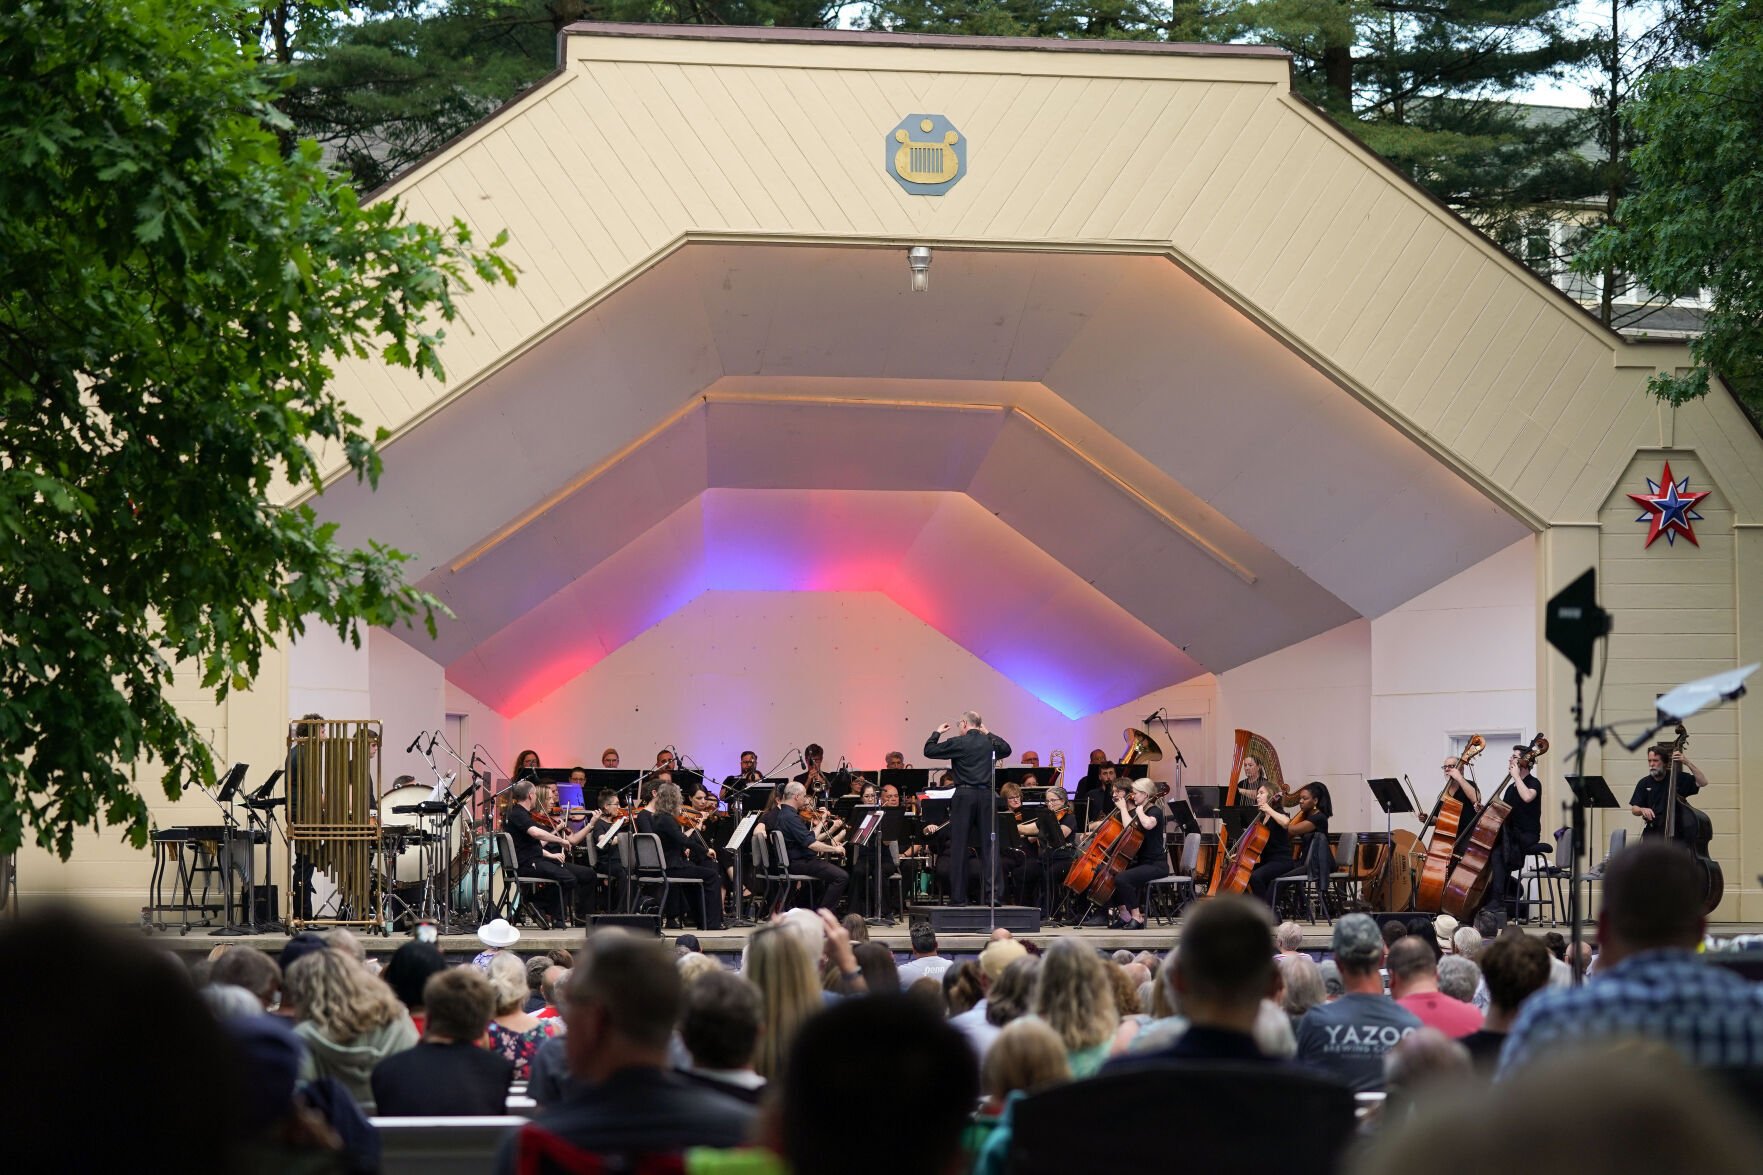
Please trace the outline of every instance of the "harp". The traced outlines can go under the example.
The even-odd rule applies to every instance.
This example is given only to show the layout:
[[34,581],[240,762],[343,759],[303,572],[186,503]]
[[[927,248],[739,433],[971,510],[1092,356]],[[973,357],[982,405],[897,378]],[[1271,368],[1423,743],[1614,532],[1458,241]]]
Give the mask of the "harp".
[[[1265,781],[1282,795],[1287,792],[1276,751],[1268,739],[1251,731],[1239,728],[1235,732],[1233,760],[1224,803],[1227,807],[1237,805],[1244,759],[1251,756],[1260,764]],[[1208,892],[1217,895],[1223,882],[1231,847],[1224,844],[1221,838],[1214,860]]]

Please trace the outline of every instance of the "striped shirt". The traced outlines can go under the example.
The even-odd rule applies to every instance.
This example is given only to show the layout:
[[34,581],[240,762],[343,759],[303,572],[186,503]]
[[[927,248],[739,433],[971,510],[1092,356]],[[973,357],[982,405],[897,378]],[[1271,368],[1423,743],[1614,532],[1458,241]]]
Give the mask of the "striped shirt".
[[1710,1067],[1763,1065],[1763,987],[1724,967],[1705,961],[1689,950],[1671,949],[1642,952],[1600,970],[1582,988],[1540,991],[1525,1004],[1501,1053],[1497,1078],[1502,1079],[1565,1044],[1619,1037],[1637,1037],[1669,1043],[1694,1065]]

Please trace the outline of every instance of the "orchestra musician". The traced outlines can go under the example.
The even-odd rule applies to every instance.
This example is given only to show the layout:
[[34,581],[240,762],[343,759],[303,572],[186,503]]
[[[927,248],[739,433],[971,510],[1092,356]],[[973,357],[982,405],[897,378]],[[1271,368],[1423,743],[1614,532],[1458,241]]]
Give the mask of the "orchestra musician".
[[1099,765],[1110,761],[1107,754],[1102,748],[1095,748],[1089,753],[1088,760],[1089,765]]
[[884,759],[884,770],[898,770],[905,769],[906,765],[903,752],[897,751],[888,751]]
[[1521,744],[1513,747],[1509,760],[1508,788],[1497,789],[1490,799],[1504,799],[1511,809],[1501,828],[1499,839],[1488,865],[1489,879],[1483,906],[1504,905],[1513,879],[1521,869],[1523,858],[1541,840],[1541,784],[1531,773],[1531,747]]
[[601,762],[603,769],[617,769],[620,765],[620,755],[616,748],[609,747],[602,751]]
[[1075,848],[1078,831],[1076,810],[1068,803],[1062,787],[1053,786],[1046,789],[1044,799],[1046,810],[1058,827],[1061,834],[1061,845],[1051,849],[1041,843],[1041,829],[1034,825],[1025,825],[1022,831],[1037,847],[1045,880],[1042,889],[1041,903],[1043,916],[1050,918],[1053,910],[1056,887],[1069,871],[1075,856]]
[[[1250,875],[1250,889],[1254,895],[1271,906],[1273,882],[1281,877],[1303,872],[1312,837],[1323,837],[1324,877],[1333,869],[1331,852],[1327,847],[1328,826],[1332,813],[1332,802],[1326,786],[1315,780],[1296,792],[1297,813],[1287,814],[1275,793],[1264,782],[1256,788],[1256,805],[1268,822],[1269,836],[1259,863]],[[1294,859],[1293,837],[1299,838],[1299,851]],[[1256,761],[1245,755],[1245,765]]]
[[[680,820],[683,798],[678,785],[668,781],[660,784],[638,821],[640,831],[655,833],[661,842],[664,866],[667,876],[700,881],[702,885],[704,923],[700,928],[709,931],[722,929],[723,892],[720,872],[716,865],[716,855],[695,831],[689,831]],[[669,910],[663,912],[669,921],[677,924],[679,909],[692,910],[695,904],[687,899],[683,886],[670,892]]]
[[[596,798],[596,808],[591,817],[578,832],[570,834],[572,841],[582,843],[592,839],[596,844],[625,814],[620,805],[619,794],[615,789],[601,789]],[[609,843],[604,850],[597,850],[596,873],[610,881],[612,902],[615,909],[622,909],[629,893],[628,871],[615,844]]]
[[1029,767],[1039,767],[1041,764],[1038,752],[1033,750],[1027,750],[1022,753],[1020,762],[1022,766]]
[[1116,788],[1117,778],[1117,767],[1112,763],[1104,760],[1099,766],[1094,783],[1087,775],[1080,781],[1074,802],[1082,819],[1086,820],[1089,828],[1093,829],[1106,815],[1105,805],[1111,802],[1111,797]]
[[531,780],[521,780],[507,789],[510,801],[503,818],[503,831],[509,833],[514,843],[518,870],[521,875],[547,878],[558,882],[558,923],[567,924],[571,899],[584,921],[591,915],[595,888],[593,870],[568,862],[564,853],[571,844],[567,838],[543,827],[533,814],[540,790]]
[[[1465,817],[1461,820],[1459,828],[1459,841],[1472,825],[1467,816],[1481,807],[1481,796],[1476,784],[1465,776],[1460,758],[1450,757],[1441,765],[1446,781],[1443,787],[1443,797],[1456,799],[1465,805]],[[1424,827],[1432,821],[1432,814],[1422,814],[1419,819],[1420,824]]]
[[[950,723],[942,723],[926,741],[922,752],[927,758],[950,760],[956,783],[949,820],[951,860],[963,862],[970,842],[981,847],[982,871],[986,879],[985,902],[996,901],[1000,873],[994,845],[986,838],[986,823],[995,802],[993,788],[995,763],[1011,755],[1010,743],[986,728],[978,712],[969,710],[962,715],[952,736]],[[965,886],[957,886],[952,894],[955,905],[965,905]]]
[[1637,782],[1631,800],[1631,813],[1645,821],[1642,837],[1658,837],[1663,835],[1668,793],[1668,769],[1676,773],[1676,793],[1680,799],[1694,795],[1707,786],[1707,780],[1703,772],[1670,743],[1660,743],[1647,750],[1648,774]]
[[804,748],[802,758],[805,769],[792,780],[804,784],[811,795],[818,796],[827,790],[828,780],[822,769],[824,750],[818,743],[810,743]]
[[542,770],[539,756],[536,750],[525,749],[516,757],[514,773],[512,779],[516,781],[526,779],[537,781],[538,773]]
[[745,750],[740,753],[740,767],[738,772],[725,778],[722,785],[725,792],[741,792],[751,783],[759,782],[763,777],[757,766],[757,753],[750,750]]
[[[868,910],[873,898],[873,873],[877,849],[873,844],[860,848],[853,848],[851,866],[851,891],[868,913],[886,917],[896,914],[891,888],[884,886],[881,911]],[[860,805],[865,807],[880,806],[899,807],[899,794],[897,788],[886,789],[892,792],[892,804],[882,799],[882,794],[875,784],[865,781],[860,792]],[[884,878],[899,860],[898,842],[886,841],[881,844]]]
[[[1022,905],[1030,888],[1038,884],[1041,876],[1041,863],[1036,841],[1029,835],[1037,831],[1033,820],[1024,809],[1024,787],[1014,782],[1007,782],[999,790],[999,795],[1005,802],[1008,820],[1016,829],[1016,847],[1003,849],[1006,893],[1014,896],[1014,901]],[[1035,777],[1026,775],[1025,781]]]
[[1123,822],[1129,826],[1136,823],[1142,832],[1142,841],[1132,865],[1116,874],[1114,895],[1117,902],[1111,912],[1114,916],[1110,929],[1144,930],[1147,924],[1141,909],[1146,884],[1169,874],[1164,820],[1152,805],[1155,789],[1150,780],[1131,781],[1130,787],[1117,786],[1114,791],[1115,809]]
[[786,843],[791,871],[813,877],[826,883],[826,889],[819,902],[820,907],[836,911],[849,883],[849,873],[822,856],[842,852],[838,847],[817,838],[804,820],[804,814],[812,801],[805,784],[801,782],[792,782],[781,789],[784,794],[773,818]]

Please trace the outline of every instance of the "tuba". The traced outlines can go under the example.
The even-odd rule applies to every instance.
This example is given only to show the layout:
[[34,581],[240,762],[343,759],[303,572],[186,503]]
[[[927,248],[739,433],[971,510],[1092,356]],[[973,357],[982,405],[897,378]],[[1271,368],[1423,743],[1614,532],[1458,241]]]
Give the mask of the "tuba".
[[1148,733],[1134,728],[1127,728],[1122,732],[1128,746],[1119,760],[1120,765],[1156,762],[1163,758],[1162,748]]

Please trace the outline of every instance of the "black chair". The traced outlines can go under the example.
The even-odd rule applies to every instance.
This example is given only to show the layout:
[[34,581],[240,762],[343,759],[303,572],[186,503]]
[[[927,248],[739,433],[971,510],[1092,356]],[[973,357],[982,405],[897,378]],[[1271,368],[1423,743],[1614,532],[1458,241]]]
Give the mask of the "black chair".
[[[1071,1128],[1073,1123],[1108,1121],[1106,1151],[1111,1170],[1168,1170],[1178,1149],[1183,1169],[1249,1172],[1300,1171],[1308,1175],[1330,1175],[1341,1168],[1343,1155],[1355,1132],[1355,1097],[1348,1086],[1292,1065],[1273,1062],[1180,1062],[1146,1058],[1113,1064],[1096,1078],[1063,1085],[1022,1100],[1012,1111],[1013,1132],[1005,1166],[1008,1175],[1063,1175],[1095,1169],[1097,1150],[1093,1132]],[[1304,1124],[1301,1130],[1268,1129],[1269,1106],[1278,1106],[1283,1119]],[[1122,1115],[1122,1105],[1156,1106],[1156,1113]]]
[[787,906],[796,886],[806,884],[808,891],[810,908],[816,908],[814,886],[823,884],[822,879],[809,875],[790,872],[788,846],[781,829],[770,832],[774,879],[780,883],[780,890],[776,896],[778,905]]
[[1194,871],[1197,865],[1201,842],[1201,833],[1188,833],[1184,835],[1179,863],[1167,876],[1149,881],[1145,886],[1146,913],[1166,925],[1170,924],[1195,897],[1195,884]]
[[542,926],[549,927],[550,915],[541,908],[537,900],[537,892],[548,886],[554,890],[561,924],[568,924],[568,911],[564,907],[561,882],[551,878],[519,875],[513,837],[509,832],[496,833],[499,843],[499,859],[504,884],[496,905],[496,914],[512,921],[521,908],[515,897],[532,898],[531,904],[526,907]]
[[1276,878],[1273,883],[1271,894],[1273,909],[1279,911],[1283,890],[1295,886],[1306,901],[1310,923],[1317,923],[1319,907],[1324,920],[1332,917],[1327,889],[1330,877],[1329,860],[1329,847],[1325,836],[1313,835],[1308,838],[1303,871]]
[[707,907],[703,879],[672,876],[666,871],[663,850],[659,836],[652,833],[638,833],[633,838],[637,870],[632,883],[637,887],[656,886],[660,888],[659,908],[664,918],[668,916],[668,898],[674,887],[695,887],[699,909],[699,929],[707,925]]

